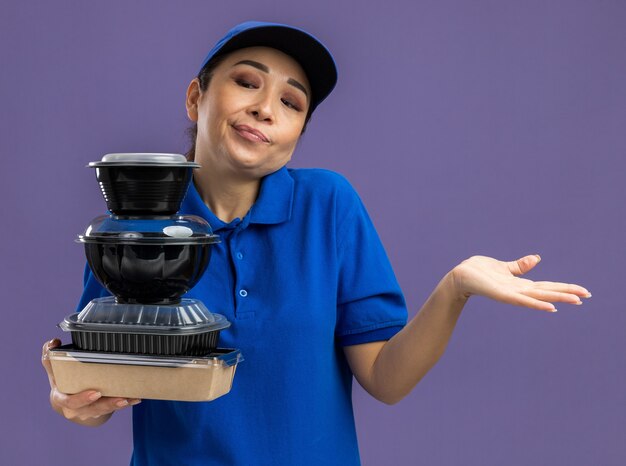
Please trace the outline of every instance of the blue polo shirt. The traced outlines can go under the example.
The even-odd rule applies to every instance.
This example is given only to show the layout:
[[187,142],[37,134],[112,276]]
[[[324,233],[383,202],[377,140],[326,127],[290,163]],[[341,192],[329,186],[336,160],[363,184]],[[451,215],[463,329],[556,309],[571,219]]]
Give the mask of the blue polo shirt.
[[[224,223],[209,210],[192,184],[182,205],[181,213],[197,215],[207,219],[222,241],[214,247],[209,265],[201,280],[186,296],[201,299],[211,311],[224,315],[233,325],[220,333],[219,347],[240,348],[245,360],[238,365],[231,393],[210,402],[180,402],[145,400],[133,409],[134,449],[131,465],[173,465],[258,466],[331,465],[350,466],[360,464],[351,400],[352,375],[341,346],[389,339],[405,325],[407,317],[405,301],[380,240],[359,197],[345,178],[328,170],[283,168],[263,179],[257,200],[244,218]],[[107,293],[88,271],[80,309],[91,299]]]

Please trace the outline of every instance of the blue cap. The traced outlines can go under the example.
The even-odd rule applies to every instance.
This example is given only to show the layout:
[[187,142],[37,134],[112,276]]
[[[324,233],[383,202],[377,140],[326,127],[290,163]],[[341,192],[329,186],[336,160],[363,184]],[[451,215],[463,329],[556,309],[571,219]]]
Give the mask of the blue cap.
[[309,114],[332,92],[337,80],[337,70],[333,57],[325,46],[315,37],[301,29],[284,24],[252,21],[248,21],[235,26],[215,44],[203,61],[200,70],[210,61],[214,58],[242,48],[258,46],[265,46],[279,50],[295,59],[303,69],[310,83],[312,93]]

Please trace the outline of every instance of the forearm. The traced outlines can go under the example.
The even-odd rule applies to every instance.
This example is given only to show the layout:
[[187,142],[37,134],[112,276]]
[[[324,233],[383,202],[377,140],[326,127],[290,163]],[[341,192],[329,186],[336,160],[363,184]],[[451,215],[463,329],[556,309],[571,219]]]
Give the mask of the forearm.
[[451,271],[443,278],[415,317],[397,334],[382,347],[372,367],[371,382],[377,398],[391,405],[406,396],[443,355],[467,298],[456,294],[453,275]]

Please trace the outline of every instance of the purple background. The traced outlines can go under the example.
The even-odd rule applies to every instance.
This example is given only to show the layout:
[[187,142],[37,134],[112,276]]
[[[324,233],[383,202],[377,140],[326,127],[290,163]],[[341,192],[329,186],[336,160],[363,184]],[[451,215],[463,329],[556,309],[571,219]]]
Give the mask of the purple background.
[[439,280],[453,266],[475,253],[508,260],[539,252],[544,260],[528,278],[582,283],[595,295],[581,307],[562,305],[554,315],[471,298],[444,357],[407,398],[392,408],[377,402],[355,386],[354,395],[363,465],[380,465],[622,465],[626,463],[626,315],[623,311],[624,219],[626,132],[626,3],[619,1],[486,1],[299,2],[287,1],[143,1],[130,2],[4,1],[0,15],[0,126],[3,296],[1,464],[92,465],[127,464],[132,447],[129,411],[119,414],[101,429],[80,428],[62,419],[48,407],[48,383],[39,361],[42,342],[62,335],[55,325],[74,309],[81,290],[84,252],[72,239],[105,207],[92,172],[83,166],[110,151],[186,151],[184,92],[205,53],[229,27],[248,18],[293,23],[313,32],[334,51],[341,77],[334,94],[317,111],[291,165],[333,168],[347,176],[361,194],[380,233],[414,315]]

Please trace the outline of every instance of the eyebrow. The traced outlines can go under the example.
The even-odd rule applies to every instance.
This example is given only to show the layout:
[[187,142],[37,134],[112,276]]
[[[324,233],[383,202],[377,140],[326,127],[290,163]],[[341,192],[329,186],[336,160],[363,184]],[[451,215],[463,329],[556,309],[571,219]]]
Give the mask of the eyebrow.
[[[256,61],[250,60],[243,60],[238,62],[232,66],[236,66],[242,64],[251,66],[256,68],[263,72],[268,73],[270,72],[270,68],[265,65]],[[292,78],[288,78],[287,83],[300,90],[308,97],[308,93],[305,87],[301,83],[296,80]]]

